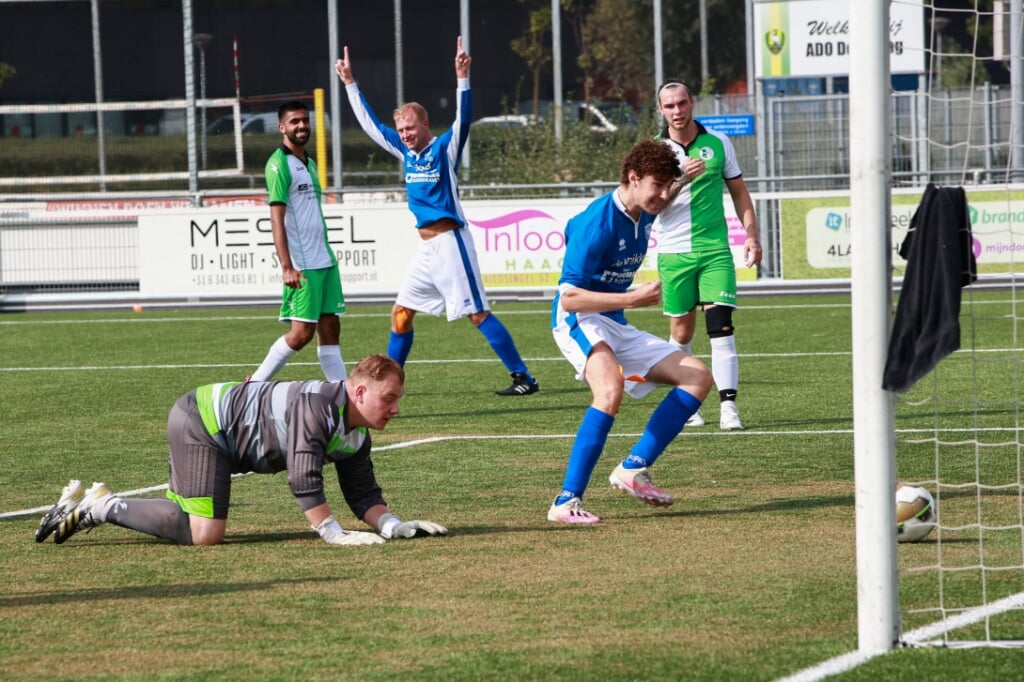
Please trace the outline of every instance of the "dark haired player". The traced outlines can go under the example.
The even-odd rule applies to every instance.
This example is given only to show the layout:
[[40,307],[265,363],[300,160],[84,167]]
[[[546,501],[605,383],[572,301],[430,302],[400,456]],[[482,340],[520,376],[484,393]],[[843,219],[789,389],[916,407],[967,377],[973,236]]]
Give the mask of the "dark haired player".
[[585,413],[572,446],[562,489],[548,511],[548,521],[576,524],[597,524],[600,518],[584,509],[581,500],[621,405],[624,392],[638,399],[660,384],[673,387],[652,414],[640,439],[608,478],[612,486],[653,506],[670,506],[674,499],[651,481],[650,468],[706,397],[712,383],[709,371],[702,362],[665,341],[628,323],[623,310],[659,304],[662,286],[656,280],[631,289],[636,273],[646,256],[653,218],[667,203],[681,173],[676,157],[666,145],[647,139],[635,145],[623,161],[618,189],[597,199],[567,223],[565,256],[558,292],[553,303],[553,334],[557,345],[592,392],[593,401]]

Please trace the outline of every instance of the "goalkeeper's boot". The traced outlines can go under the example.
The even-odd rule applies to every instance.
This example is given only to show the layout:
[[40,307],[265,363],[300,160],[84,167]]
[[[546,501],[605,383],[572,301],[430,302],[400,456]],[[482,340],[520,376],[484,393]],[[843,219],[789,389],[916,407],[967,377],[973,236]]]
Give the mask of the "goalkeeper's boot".
[[71,512],[76,508],[84,496],[85,488],[79,480],[71,480],[64,488],[58,501],[47,513],[43,518],[35,535],[36,542],[43,542],[60,527],[65,525]]
[[503,396],[511,396],[528,395],[539,392],[540,388],[538,382],[527,373],[515,372],[511,374],[512,380],[512,384],[507,388],[496,392],[496,395]]
[[81,501],[69,514],[66,523],[59,526],[55,534],[55,542],[60,545],[79,531],[90,529],[105,521],[104,511],[106,505],[112,496],[112,493],[108,486],[103,483],[95,482],[85,493]]
[[705,421],[702,415],[699,409],[691,415],[688,419],[685,424],[686,427],[699,427],[705,425]]
[[728,400],[721,403],[720,414],[720,429],[725,430],[742,430],[745,428],[740,420],[737,407],[734,401]]
[[581,524],[586,525],[599,523],[600,519],[595,515],[585,510],[582,505],[582,500],[578,497],[574,497],[561,504],[553,503],[548,512],[547,517],[548,521],[572,524]]
[[657,487],[652,481],[647,467],[636,469],[625,469],[621,463],[613,471],[609,478],[610,484],[617,489],[639,499],[647,504],[654,506],[671,506],[674,501],[671,495]]

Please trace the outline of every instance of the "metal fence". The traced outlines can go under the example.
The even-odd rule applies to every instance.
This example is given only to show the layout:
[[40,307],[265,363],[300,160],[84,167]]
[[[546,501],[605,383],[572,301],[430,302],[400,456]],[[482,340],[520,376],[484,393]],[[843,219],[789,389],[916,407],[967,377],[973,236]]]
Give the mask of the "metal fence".
[[[263,179],[239,173],[244,183],[226,188],[223,177],[200,176],[206,182],[197,194],[184,191],[139,191],[131,188],[130,173],[116,178],[120,185],[103,192],[78,192],[17,194],[0,190],[0,305],[5,297],[52,292],[109,292],[138,290],[138,275],[131,239],[122,239],[133,218],[123,212],[102,219],[90,218],[76,227],[60,212],[41,218],[19,210],[19,202],[48,202],[55,205],[81,203],[94,205],[103,203],[184,206],[230,201],[233,196],[261,194]],[[732,137],[747,183],[754,195],[766,253],[759,273],[763,279],[781,276],[781,232],[778,196],[787,191],[841,191],[849,188],[849,145],[851,120],[848,94],[809,96],[728,96],[699,98],[696,115],[744,114],[755,117],[754,134]],[[942,184],[982,185],[1020,181],[1021,169],[1011,168],[1011,102],[1008,90],[985,86],[970,90],[944,90],[940,92],[895,92],[891,99],[892,186],[920,187],[930,181]],[[493,185],[476,176],[462,188],[467,198],[597,195],[614,185],[614,176],[603,182],[532,185]],[[370,174],[377,187],[350,188],[327,198],[333,201],[365,201],[367,191],[397,199],[403,191],[397,174],[389,171]],[[45,263],[63,262],[65,276],[59,280],[33,274],[28,265],[40,259]],[[8,163],[0,162],[0,189],[25,186],[25,168],[13,174]],[[95,164],[68,165],[67,177],[95,175]],[[91,224],[94,235],[120,235],[99,249],[89,237]],[[161,153],[184,164],[184,148],[176,155],[167,153],[165,138]],[[56,144],[71,148],[72,139],[53,136]],[[232,142],[225,151],[233,161],[238,153]],[[366,175],[366,169],[356,165],[344,171]],[[0,136],[0,147],[20,141]],[[76,147],[95,154],[96,144]]]
[[[189,135],[184,128],[180,104],[166,111],[138,103],[105,104],[107,137],[97,140],[96,105],[0,106],[0,201],[25,188],[57,192],[92,188],[153,189],[147,183],[162,175],[180,178],[188,172],[186,151],[191,144],[204,151],[199,190],[259,187],[243,167],[262,168],[271,138],[230,130],[228,135],[217,135],[216,120]],[[1005,182],[1013,179],[1009,166],[1011,107],[1010,90],[986,84],[973,89],[894,92],[891,101],[892,167],[895,185],[919,185],[929,181],[961,184]],[[732,137],[746,179],[763,191],[835,189],[849,187],[849,128],[851,124],[848,94],[802,96],[784,95],[767,96],[733,95],[698,98],[696,115],[738,114],[755,117],[753,134]],[[398,184],[398,175],[378,169],[368,175],[366,158],[348,159],[342,175],[360,178],[360,183]],[[211,100],[202,113],[231,113],[231,100]],[[147,124],[113,126],[111,122],[133,121],[144,114]],[[614,182],[618,163],[609,163],[609,180]],[[473,178],[477,183],[486,184],[486,178]],[[60,173],[48,171],[58,164]]]
[[[1009,89],[986,84],[973,89],[946,89],[935,92],[914,91],[894,92],[891,101],[892,165],[894,186],[920,186],[930,181],[948,184],[988,184],[1014,181],[1022,170],[1009,167],[1011,146],[1010,127],[1012,102]],[[758,130],[755,136],[732,137],[747,182],[764,191],[793,191],[849,188],[849,127],[858,123],[850,120],[849,94],[765,97],[760,108],[752,96],[725,96],[698,100],[698,115],[726,113],[751,113],[757,116]]]

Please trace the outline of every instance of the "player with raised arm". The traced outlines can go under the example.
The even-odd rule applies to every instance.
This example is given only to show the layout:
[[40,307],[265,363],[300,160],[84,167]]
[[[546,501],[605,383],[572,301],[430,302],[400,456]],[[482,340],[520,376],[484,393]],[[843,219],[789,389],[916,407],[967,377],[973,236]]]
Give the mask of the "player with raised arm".
[[416,220],[415,226],[420,238],[415,257],[405,276],[392,311],[388,355],[404,365],[412,347],[414,338],[413,319],[418,311],[438,316],[445,312],[449,322],[468,316],[512,375],[512,385],[496,393],[505,396],[528,395],[539,391],[539,384],[530,373],[506,327],[489,309],[474,245],[459,199],[457,170],[471,123],[471,97],[469,83],[470,56],[463,50],[461,35],[457,41],[455,64],[457,83],[455,120],[449,130],[437,137],[432,134],[426,110],[416,102],[404,104],[393,112],[395,129],[383,124],[370,107],[354,78],[348,47],[344,47],[344,58],[337,61],[335,69],[345,87],[350,104],[363,130],[382,148],[403,162],[408,205]]
[[[77,479],[70,482],[56,505],[43,517],[35,538],[40,543],[53,534],[60,545],[77,532],[107,522],[185,545],[214,545],[224,541],[233,474],[250,472],[265,474],[286,471],[290,489],[313,530],[331,545],[362,545],[383,543],[386,539],[447,534],[447,528],[429,521],[400,521],[389,509],[374,475],[369,429],[383,429],[399,411],[398,401],[404,394],[404,370],[390,358],[375,354],[360,361],[345,382],[306,381],[225,383],[203,386],[182,396],[171,409],[168,419],[170,478],[166,499],[130,499],[117,496],[104,483],[94,483],[87,491]],[[323,470],[328,464],[334,464],[343,496],[354,515],[376,532],[344,530],[333,516],[324,491]]]
[[574,524],[596,524],[600,519],[583,508],[582,497],[611,430],[625,392],[638,399],[660,385],[673,387],[653,412],[644,431],[627,456],[613,469],[608,482],[615,488],[654,506],[671,506],[673,497],[653,484],[649,470],[706,397],[712,382],[710,373],[702,362],[665,341],[628,323],[623,310],[659,304],[662,284],[656,281],[632,288],[634,278],[646,255],[654,216],[666,205],[680,169],[674,154],[664,145],[649,139],[635,144],[622,163],[619,187],[594,201],[581,213],[570,219],[565,229],[566,250],[557,294],[553,302],[553,333],[557,346],[592,392],[592,402],[584,415],[572,446],[561,492],[546,514],[549,521]]

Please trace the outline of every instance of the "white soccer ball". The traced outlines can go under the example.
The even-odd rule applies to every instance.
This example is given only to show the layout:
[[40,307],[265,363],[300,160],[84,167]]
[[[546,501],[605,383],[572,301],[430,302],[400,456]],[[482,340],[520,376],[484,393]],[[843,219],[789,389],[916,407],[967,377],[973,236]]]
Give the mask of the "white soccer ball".
[[934,500],[928,490],[920,486],[899,484],[895,494],[897,529],[897,542],[919,542],[929,535],[936,524],[936,508]]

